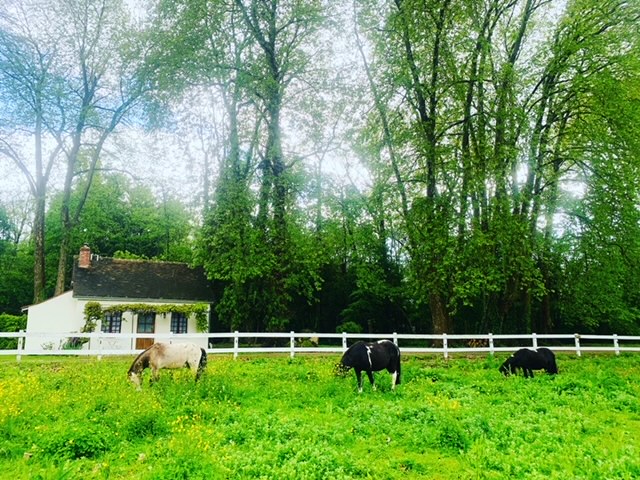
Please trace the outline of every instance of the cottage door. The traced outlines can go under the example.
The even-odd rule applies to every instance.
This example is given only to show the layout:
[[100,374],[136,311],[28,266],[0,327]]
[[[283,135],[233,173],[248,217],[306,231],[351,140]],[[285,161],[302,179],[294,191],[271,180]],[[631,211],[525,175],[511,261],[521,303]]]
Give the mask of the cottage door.
[[[150,312],[148,313],[139,313],[138,316],[137,329],[137,333],[155,333],[155,313]],[[145,349],[151,346],[154,342],[154,338],[136,338],[136,349]]]

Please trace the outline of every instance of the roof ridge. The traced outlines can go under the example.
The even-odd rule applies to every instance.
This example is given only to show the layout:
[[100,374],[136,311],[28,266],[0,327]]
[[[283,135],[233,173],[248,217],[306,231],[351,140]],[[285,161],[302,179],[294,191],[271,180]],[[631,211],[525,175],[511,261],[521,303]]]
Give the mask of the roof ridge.
[[101,261],[107,259],[118,262],[130,262],[145,263],[168,264],[183,265],[192,266],[187,262],[169,261],[165,260],[149,259],[124,258],[111,257],[100,257]]

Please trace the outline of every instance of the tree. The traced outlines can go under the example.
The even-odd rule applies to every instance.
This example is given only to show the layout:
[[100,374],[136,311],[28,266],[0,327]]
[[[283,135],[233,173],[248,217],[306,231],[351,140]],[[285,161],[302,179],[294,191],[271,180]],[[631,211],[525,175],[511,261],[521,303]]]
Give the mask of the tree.
[[[562,250],[553,245],[564,181],[575,174],[587,148],[606,153],[605,145],[579,134],[594,118],[592,79],[604,74],[628,84],[636,68],[638,35],[629,29],[638,16],[636,4],[612,0],[598,3],[587,0],[571,1],[563,8],[545,0],[489,0],[464,4],[443,0],[424,2],[396,0],[389,2],[354,2],[358,35],[362,34],[361,53],[374,109],[367,117],[363,132],[374,177],[393,184],[396,201],[389,197],[386,217],[393,218],[392,210],[401,214],[400,233],[409,262],[415,297],[430,307],[433,331],[454,331],[457,325],[499,331],[507,329],[549,331],[552,327],[551,295],[559,276],[558,255]],[[478,318],[461,323],[460,316]],[[601,136],[610,141],[610,131]]]
[[570,87],[584,98],[582,114],[569,123],[567,135],[576,172],[584,183],[583,197],[558,198],[556,204],[568,220],[559,244],[567,250],[560,265],[565,275],[557,285],[557,321],[562,327],[574,329],[580,326],[591,331],[638,333],[640,324],[640,298],[635,284],[640,273],[640,214],[638,209],[640,164],[639,97],[640,60],[638,39],[632,24],[640,12],[622,8],[615,10],[618,20],[581,16],[587,21],[581,27],[591,26],[591,32],[600,32],[597,36],[580,34],[580,46],[590,54],[582,57],[579,64],[582,74],[576,78]]
[[[24,242],[19,243],[19,228],[9,210],[0,203],[0,313],[4,312],[19,316],[22,307],[30,302],[33,294],[31,278],[33,271],[33,254]],[[16,219],[21,222],[21,218]]]
[[[191,220],[184,205],[177,199],[167,195],[162,198],[157,198],[149,187],[135,182],[120,174],[99,174],[94,178],[92,188],[85,200],[83,212],[74,228],[68,233],[70,238],[70,248],[76,252],[85,243],[91,246],[93,252],[106,256],[129,256],[170,261],[192,262],[192,246],[189,239],[192,233]],[[63,233],[58,222],[60,209],[62,205],[62,192],[53,199],[47,218],[47,243],[54,251]],[[70,203],[73,208],[82,194],[82,189],[72,195]],[[48,255],[56,260],[55,253]]]
[[[295,216],[295,201],[293,190],[297,178],[296,158],[288,158],[283,139],[283,113],[294,101],[310,66],[310,59],[305,50],[322,20],[320,2],[278,1],[268,2],[231,0],[227,2],[188,2],[182,5],[171,2],[161,2],[158,15],[168,35],[160,54],[169,71],[178,67],[185,82],[216,90],[225,112],[223,136],[229,148],[219,157],[219,176],[210,205],[205,206],[205,227],[202,239],[201,259],[210,277],[225,285],[219,309],[224,311],[226,319],[233,311],[243,323],[243,318],[255,318],[257,328],[280,330],[292,319],[289,307],[293,290],[308,290],[307,285],[300,284],[293,265],[299,265],[292,243],[292,220]],[[251,188],[256,188],[259,194],[254,198]],[[256,302],[247,302],[242,298],[254,298]]]
[[[57,46],[61,40],[60,34],[46,28],[50,25],[47,11],[41,16],[30,18],[31,6],[20,2],[5,2],[0,13],[0,95],[3,113],[0,122],[0,153],[12,161],[24,176],[34,201],[34,216],[32,234],[34,245],[34,304],[45,299],[45,261],[44,238],[45,205],[48,185],[55,162],[60,152],[60,146],[50,141],[47,133],[49,129],[60,129],[61,117],[57,108],[56,95],[62,82],[61,74],[54,62]],[[25,146],[30,141],[34,142],[32,151]],[[32,154],[33,162],[29,158]]]
[[[96,0],[64,0],[48,5],[27,0],[8,3],[0,18],[4,20],[0,42],[0,60],[3,64],[0,88],[6,99],[14,100],[17,108],[9,113],[4,123],[7,129],[25,128],[35,141],[35,168],[32,174],[29,162],[15,145],[16,133],[3,135],[4,153],[15,162],[29,182],[37,205],[33,233],[35,245],[35,302],[44,299],[44,208],[48,182],[57,159],[64,159],[64,183],[61,213],[62,235],[60,244],[58,272],[55,291],[60,294],[64,288],[70,238],[68,234],[77,223],[106,141],[149,88],[145,78],[136,71],[144,48],[120,2]],[[71,209],[71,194],[79,176],[83,176],[84,193]],[[45,162],[45,148],[49,153]]]
[[289,295],[287,285],[293,275],[291,268],[293,258],[289,218],[292,205],[292,191],[291,164],[286,161],[282,139],[283,135],[282,118],[287,94],[291,95],[294,83],[301,80],[309,67],[310,59],[303,48],[314,36],[323,18],[320,2],[310,2],[273,0],[269,2],[235,0],[235,4],[242,16],[245,26],[253,38],[257,50],[253,73],[260,79],[252,84],[259,113],[264,120],[265,138],[260,151],[260,187],[256,225],[260,232],[260,237],[269,247],[268,254],[272,257],[271,271],[267,273],[267,288],[272,301],[265,313],[267,328],[277,330],[284,329],[291,319],[287,304]]

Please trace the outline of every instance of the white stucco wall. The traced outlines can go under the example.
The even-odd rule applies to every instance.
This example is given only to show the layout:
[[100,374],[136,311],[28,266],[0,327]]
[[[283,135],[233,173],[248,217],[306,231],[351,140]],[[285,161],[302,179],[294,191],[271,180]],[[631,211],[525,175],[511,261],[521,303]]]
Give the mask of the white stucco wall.
[[[108,300],[74,298],[72,290],[39,304],[30,306],[28,310],[27,330],[28,334],[37,333],[47,334],[26,337],[25,348],[26,352],[40,352],[48,350],[60,350],[70,335],[55,335],[64,333],[79,332],[85,323],[84,312],[85,305],[90,301],[98,301],[103,308],[114,305],[126,303],[141,303],[157,305],[183,303],[175,301],[158,302],[151,300],[130,299]],[[101,348],[105,350],[129,350],[135,348],[135,339],[128,337],[122,338],[106,338],[101,340]],[[137,316],[131,312],[123,312],[121,333],[126,334],[136,333],[137,328]],[[171,314],[157,314],[156,319],[155,334],[170,334]],[[188,320],[187,333],[198,333],[195,316],[191,316]],[[207,338],[187,339],[205,348],[207,347]],[[92,342],[90,349],[96,349],[99,347]],[[100,324],[96,330],[100,329]]]
[[[45,333],[49,334],[79,331],[84,324],[83,306],[79,308],[78,304],[73,297],[70,291],[38,304],[28,306],[27,333]],[[43,335],[35,337],[31,336],[27,337],[25,343],[25,351],[58,350],[66,340],[67,336]]]

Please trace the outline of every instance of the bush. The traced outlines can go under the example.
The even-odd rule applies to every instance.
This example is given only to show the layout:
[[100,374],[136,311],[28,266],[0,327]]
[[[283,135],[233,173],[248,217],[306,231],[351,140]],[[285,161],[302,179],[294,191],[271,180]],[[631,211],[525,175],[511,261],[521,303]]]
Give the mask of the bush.
[[84,427],[85,428],[71,426],[70,428],[57,432],[53,432],[45,441],[42,449],[45,454],[58,459],[68,459],[95,458],[106,452],[109,448],[108,436],[106,432]]
[[[17,332],[26,329],[27,319],[26,315],[17,316],[3,313],[4,314],[0,314],[0,332]],[[0,349],[13,349],[17,348],[17,339],[13,338],[0,338]]]
[[157,437],[166,433],[168,429],[167,427],[165,418],[158,412],[152,411],[144,411],[132,415],[125,420],[124,430],[128,439],[134,441],[149,437]]
[[447,423],[442,423],[437,433],[436,446],[442,449],[450,449],[454,451],[462,451],[468,448],[470,442],[464,429],[456,422],[450,419]]
[[362,333],[363,329],[361,325],[353,321],[346,321],[336,327],[336,333],[341,333],[345,332],[350,333]]

